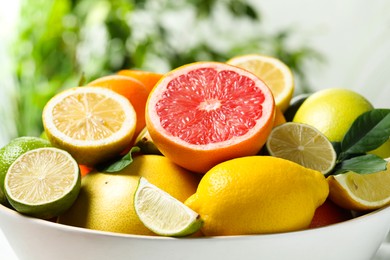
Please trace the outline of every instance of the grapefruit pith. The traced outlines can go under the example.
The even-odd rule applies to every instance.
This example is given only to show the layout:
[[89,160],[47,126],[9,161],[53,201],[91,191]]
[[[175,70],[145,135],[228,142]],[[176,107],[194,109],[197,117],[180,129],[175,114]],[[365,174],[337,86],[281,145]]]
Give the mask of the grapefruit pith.
[[275,105],[273,96],[271,91],[260,79],[250,72],[228,64],[216,62],[196,62],[178,68],[164,75],[149,95],[146,107],[146,124],[151,137],[158,149],[167,157],[177,164],[187,169],[195,172],[204,173],[215,165],[223,161],[237,157],[252,155],[256,154],[264,144],[273,126],[275,113]]

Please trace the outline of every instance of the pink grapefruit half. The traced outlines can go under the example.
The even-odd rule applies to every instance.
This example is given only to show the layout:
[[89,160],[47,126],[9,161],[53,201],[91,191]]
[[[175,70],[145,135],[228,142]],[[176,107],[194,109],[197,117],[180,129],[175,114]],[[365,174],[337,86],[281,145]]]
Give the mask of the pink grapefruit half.
[[146,107],[146,125],[152,139],[159,150],[175,163],[191,171],[204,173],[217,164],[224,161],[238,157],[253,155],[257,153],[265,143],[274,123],[275,109],[274,99],[271,91],[260,79],[253,74],[243,69],[223,63],[215,62],[198,62],[185,65],[165,74],[150,93]]

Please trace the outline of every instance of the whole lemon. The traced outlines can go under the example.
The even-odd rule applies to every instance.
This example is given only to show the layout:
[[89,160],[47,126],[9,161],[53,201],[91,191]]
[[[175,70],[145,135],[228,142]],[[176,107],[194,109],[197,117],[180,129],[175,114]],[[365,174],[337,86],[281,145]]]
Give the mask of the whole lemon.
[[338,88],[331,88],[329,89],[321,90],[311,95],[305,100],[297,111],[293,119],[293,122],[304,123],[308,124],[316,128],[326,136],[327,136],[330,141],[341,141],[348,130],[357,117],[363,113],[373,109],[372,105],[368,100],[358,93],[351,90]]
[[186,200],[185,204],[200,214],[205,223],[201,231],[207,236],[224,235],[238,235],[283,232],[303,229],[309,226],[316,210],[326,199],[329,191],[328,185],[323,174],[317,171],[306,168],[287,160],[269,156],[248,156],[234,159],[218,164],[206,173],[200,181],[196,193]]
[[131,164],[119,172],[113,173],[91,172],[82,179],[82,184],[79,196],[73,206],[63,215],[59,217],[58,222],[64,224],[91,229],[122,233],[148,235],[155,234],[145,227],[136,215],[133,205],[133,199],[138,183],[140,176],[144,177],[150,182],[169,193],[174,197],[182,202],[195,192],[199,181],[199,177],[177,166],[165,157],[157,155],[142,155],[135,158]]

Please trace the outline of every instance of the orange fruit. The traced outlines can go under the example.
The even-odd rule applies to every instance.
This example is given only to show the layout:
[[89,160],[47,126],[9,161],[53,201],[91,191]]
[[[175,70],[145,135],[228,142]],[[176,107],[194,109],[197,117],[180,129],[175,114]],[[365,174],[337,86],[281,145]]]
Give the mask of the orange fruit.
[[137,122],[134,137],[135,138],[138,134],[145,126],[145,107],[148,96],[148,92],[145,87],[143,83],[136,79],[124,76],[118,75],[109,75],[97,79],[87,84],[89,86],[97,86],[111,89],[117,93],[122,95],[128,99],[132,105],[136,113]]
[[348,210],[341,207],[337,205],[331,200],[328,198],[322,205],[317,208],[314,214],[314,216],[309,227],[309,228],[313,228],[325,226],[329,225],[334,224],[348,220],[352,218],[352,213]]
[[116,73],[119,75],[122,75],[131,77],[136,79],[140,81],[145,85],[146,89],[150,92],[158,81],[160,80],[163,75],[163,74],[148,71],[138,70],[133,70],[127,69],[129,70],[122,70]]
[[195,172],[204,173],[216,164],[233,158],[256,154],[264,144],[274,124],[275,105],[272,93],[268,87],[255,75],[245,70],[225,63],[213,62],[197,62],[182,66],[164,75],[162,79],[158,82],[150,94],[146,108],[146,123],[149,133],[157,148],[167,157],[180,166]]
[[83,177],[93,170],[93,168],[91,167],[85,166],[87,165],[81,165],[80,163],[79,167],[81,176]]
[[283,113],[280,109],[279,107],[275,106],[275,118],[273,127],[275,127],[284,123],[286,123],[286,119]]

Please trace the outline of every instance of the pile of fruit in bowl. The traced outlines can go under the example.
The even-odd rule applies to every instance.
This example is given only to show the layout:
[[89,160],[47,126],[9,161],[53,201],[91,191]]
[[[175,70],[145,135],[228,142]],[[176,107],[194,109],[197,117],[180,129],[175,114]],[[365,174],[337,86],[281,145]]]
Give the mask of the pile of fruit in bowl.
[[17,253],[24,259],[108,259],[193,259],[201,257],[209,259],[368,259],[374,255],[390,228],[390,163],[390,108],[376,108],[360,94],[347,89],[331,88],[308,94],[294,96],[294,77],[286,65],[274,57],[252,54],[232,58],[226,62],[198,62],[184,65],[165,74],[133,70],[123,70],[114,75],[103,76],[87,84],[60,92],[49,100],[42,113],[44,132],[40,137],[18,137],[0,149],[0,226]]

